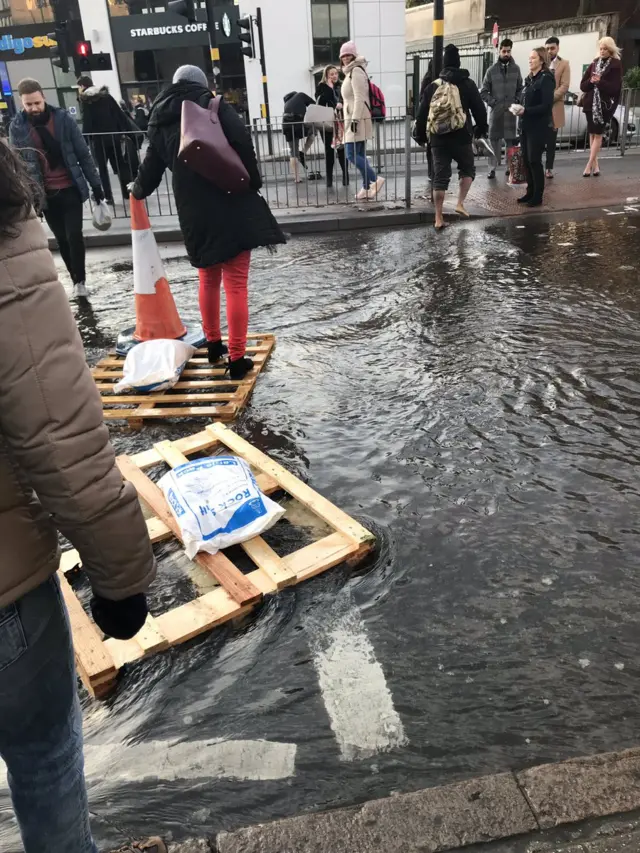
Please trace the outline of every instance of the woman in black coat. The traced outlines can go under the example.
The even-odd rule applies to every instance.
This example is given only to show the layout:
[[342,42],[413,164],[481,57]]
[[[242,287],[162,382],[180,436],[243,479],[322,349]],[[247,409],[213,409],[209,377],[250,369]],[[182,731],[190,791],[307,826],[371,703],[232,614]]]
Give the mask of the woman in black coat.
[[516,113],[522,117],[520,131],[522,152],[528,181],[526,194],[517,201],[532,207],[542,205],[545,185],[544,169],[542,161],[549,129],[551,125],[555,90],[555,76],[548,70],[546,49],[542,47],[533,49],[529,58],[530,73],[526,80],[521,97],[521,105]]
[[[339,71],[336,66],[330,65],[325,68],[321,81],[316,90],[316,103],[321,106],[329,107],[335,110],[342,110],[340,99]],[[332,187],[335,164],[334,129],[325,128],[323,132],[327,175],[327,187]],[[346,166],[344,144],[339,144],[337,148],[338,161],[342,172],[344,186],[348,185],[348,172]]]
[[[166,168],[171,169],[174,195],[189,261],[199,270],[200,285],[199,298],[204,330],[208,341],[209,361],[213,364],[229,352],[230,378],[241,380],[253,367],[253,362],[245,356],[248,324],[248,280],[251,250],[263,246],[268,247],[287,242],[266,202],[259,193],[262,183],[250,135],[235,110],[223,100],[219,112],[220,122],[228,141],[240,156],[249,174],[251,191],[243,194],[227,194],[190,169],[177,158],[180,145],[182,103],[188,100],[206,108],[213,97],[203,71],[195,66],[183,66],[175,72],[172,85],[159,95],[152,108],[148,128],[149,146],[132,191],[135,198],[146,198],[158,188]],[[220,324],[220,282],[225,288],[229,334],[229,349],[222,344]]]

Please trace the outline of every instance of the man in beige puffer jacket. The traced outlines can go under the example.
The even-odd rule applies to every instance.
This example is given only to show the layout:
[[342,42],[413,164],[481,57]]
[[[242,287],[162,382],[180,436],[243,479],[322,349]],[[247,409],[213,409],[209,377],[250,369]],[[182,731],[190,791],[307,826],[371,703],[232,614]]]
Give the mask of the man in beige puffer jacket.
[[[30,209],[31,191],[18,157],[0,142],[0,419],[0,740],[0,757],[6,762],[12,798],[26,853],[96,853],[90,833],[82,754],[82,724],[69,626],[56,575],[59,559],[58,530],[77,548],[93,590],[92,610],[97,624],[110,636],[132,638],[146,621],[147,609],[144,593],[155,576],[155,560],[135,490],[121,479],[103,419],[101,401],[85,360],[82,344],[40,223]],[[145,849],[158,853],[167,850],[159,839]]]

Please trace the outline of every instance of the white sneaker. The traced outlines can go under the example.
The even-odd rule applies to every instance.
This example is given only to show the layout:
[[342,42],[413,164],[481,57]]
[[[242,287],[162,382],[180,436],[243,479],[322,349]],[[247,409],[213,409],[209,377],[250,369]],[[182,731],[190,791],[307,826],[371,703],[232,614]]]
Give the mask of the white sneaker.
[[378,194],[383,187],[385,183],[385,179],[382,177],[378,177],[375,183],[371,187],[368,193],[368,197],[373,200],[377,198]]
[[369,190],[363,188],[357,193],[356,198],[358,200],[365,200],[369,198]]
[[73,298],[88,298],[88,293],[85,282],[81,282],[74,285],[73,292]]

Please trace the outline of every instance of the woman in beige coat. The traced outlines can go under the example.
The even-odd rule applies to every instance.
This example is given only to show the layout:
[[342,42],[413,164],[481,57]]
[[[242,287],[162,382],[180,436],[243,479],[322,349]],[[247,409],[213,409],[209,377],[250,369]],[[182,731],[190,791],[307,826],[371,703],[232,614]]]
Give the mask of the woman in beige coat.
[[358,56],[355,42],[349,41],[342,45],[340,55],[342,70],[345,77],[342,87],[342,96],[344,108],[345,146],[347,159],[360,171],[363,179],[363,188],[355,197],[360,200],[369,199],[374,200],[385,183],[384,178],[378,177],[366,158],[366,140],[373,137],[373,125],[370,106],[369,81],[366,58]]
[[[113,638],[130,639],[142,628],[148,614],[145,593],[156,573],[154,556],[135,489],[122,480],[104,421],[99,393],[85,361],[82,343],[41,226],[32,209],[33,192],[19,157],[0,140],[0,434],[0,741],[0,756],[7,764],[12,799],[26,853],[48,850],[64,853],[98,853],[91,836],[83,768],[82,723],[69,622],[57,573],[60,558],[58,532],[62,533],[78,552],[93,593],[91,608],[98,627]],[[140,847],[150,853],[167,853],[163,841],[153,838]],[[76,613],[74,619],[87,636],[98,630]]]

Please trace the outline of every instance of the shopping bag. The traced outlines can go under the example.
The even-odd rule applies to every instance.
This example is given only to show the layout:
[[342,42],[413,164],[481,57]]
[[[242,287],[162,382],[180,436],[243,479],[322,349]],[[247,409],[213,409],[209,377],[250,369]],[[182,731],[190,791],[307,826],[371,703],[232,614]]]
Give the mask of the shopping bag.
[[114,387],[114,393],[118,394],[130,392],[141,394],[168,390],[176,384],[186,364],[196,351],[194,347],[179,340],[157,339],[139,343],[127,354],[123,368],[123,377]]
[[105,231],[109,230],[112,224],[112,218],[107,204],[104,200],[94,205],[93,214],[93,224],[96,229],[100,231]]

